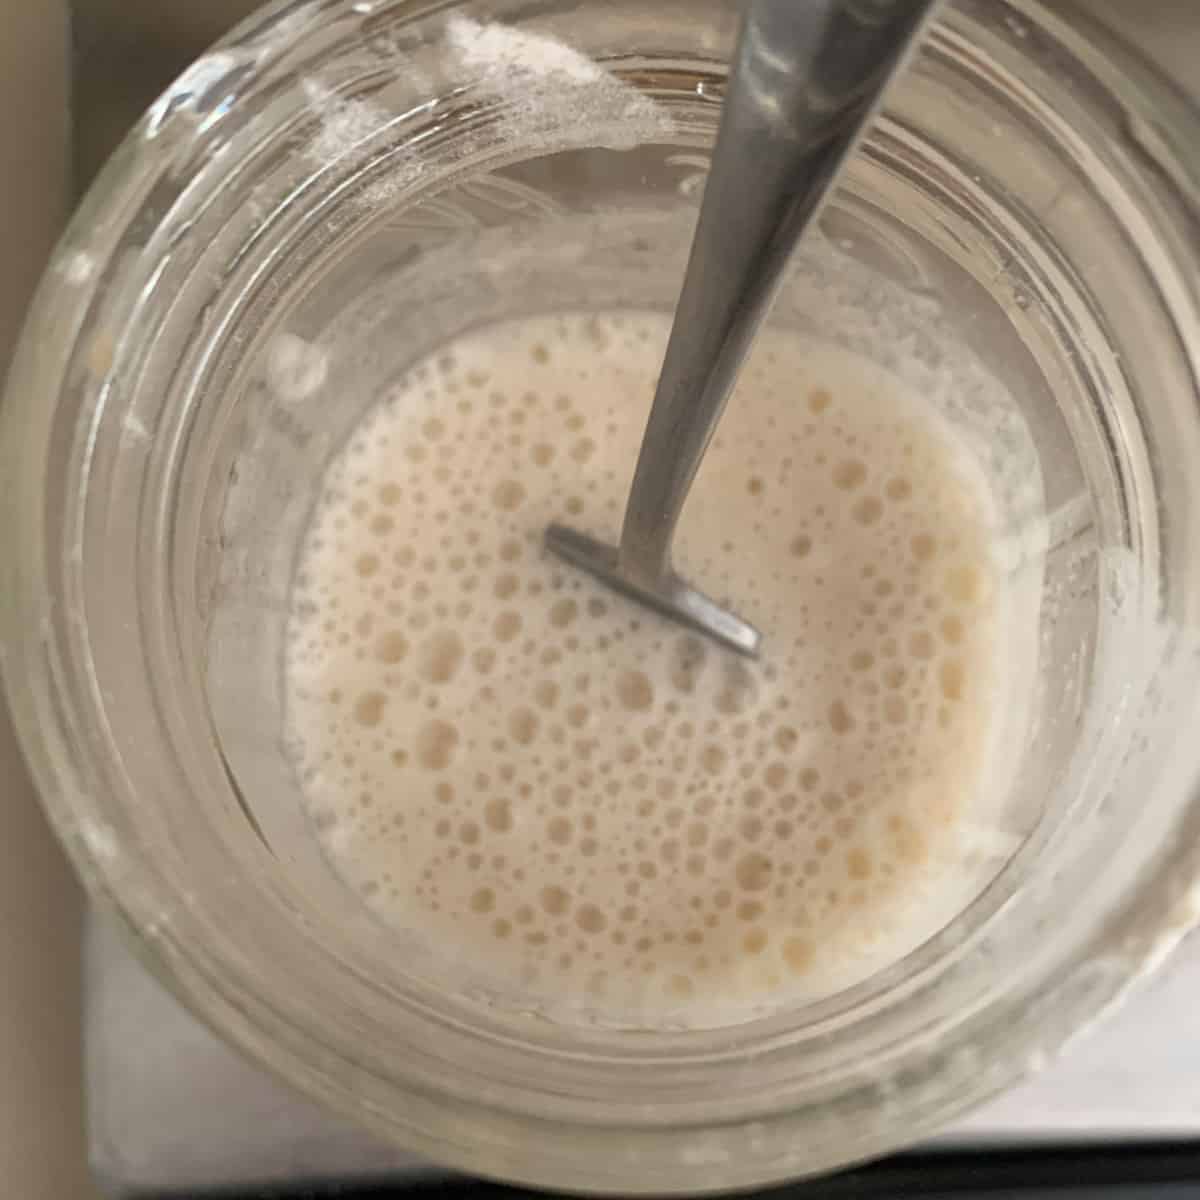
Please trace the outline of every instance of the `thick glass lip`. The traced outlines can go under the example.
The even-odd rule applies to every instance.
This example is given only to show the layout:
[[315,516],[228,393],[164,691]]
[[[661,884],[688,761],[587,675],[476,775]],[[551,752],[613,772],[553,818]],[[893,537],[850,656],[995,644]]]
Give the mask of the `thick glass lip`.
[[[64,237],[36,300],[12,374],[1,427],[15,550],[0,567],[0,636],[5,682],[23,745],[53,821],[92,893],[117,911],[144,960],[188,1005],[237,1043],[310,1092],[437,1160],[536,1183],[620,1191],[710,1191],[817,1170],[908,1142],[1010,1083],[1115,997],[1200,919],[1200,803],[1181,804],[1172,874],[1127,901],[1117,919],[1071,948],[1024,1014],[1002,1005],[976,1019],[970,1039],[931,1028],[920,1063],[906,1057],[895,1074],[863,1072],[847,1086],[861,1101],[858,1126],[835,1134],[798,1101],[790,1109],[765,1099],[760,1113],[721,1111],[671,1123],[627,1097],[590,1123],[554,1111],[506,1110],[502,1094],[437,1091],[428,1078],[389,1076],[362,1053],[347,1054],[345,1031],[325,1029],[212,948],[220,939],[194,897],[183,895],[134,830],[115,831],[105,796],[95,794],[94,758],[111,735],[102,679],[89,670],[88,630],[70,610],[69,582],[82,548],[52,541],[59,529],[82,530],[83,498],[57,486],[63,448],[54,444],[53,403],[69,395],[83,415],[103,398],[73,374],[89,316],[106,286],[112,252],[184,140],[202,137],[255,86],[255,72],[267,46],[349,13],[429,13],[431,5],[319,2],[275,5],[242,25],[191,69],[166,93],[105,170]],[[1186,176],[1174,181],[1194,206],[1200,162],[1180,150],[1195,114],[1162,88],[1150,69],[1132,66],[1138,87],[1125,100],[1130,114],[1167,138],[1168,156]],[[769,1078],[773,1033],[763,1027],[684,1036],[735,1057],[751,1052]],[[919,988],[923,955],[939,956],[947,947],[932,945],[863,988],[857,1005],[904,980]],[[1011,7],[1080,47],[1069,27],[1028,2]],[[999,886],[976,903],[1000,907],[1011,899]],[[651,1036],[638,1049],[651,1060],[666,1044]],[[120,343],[86,352],[120,358]],[[85,432],[83,462],[99,452]],[[831,1018],[847,1007],[844,996],[828,1009]],[[870,1103],[880,1115],[875,1121],[860,1117]],[[1097,75],[1114,69],[1094,55]]]

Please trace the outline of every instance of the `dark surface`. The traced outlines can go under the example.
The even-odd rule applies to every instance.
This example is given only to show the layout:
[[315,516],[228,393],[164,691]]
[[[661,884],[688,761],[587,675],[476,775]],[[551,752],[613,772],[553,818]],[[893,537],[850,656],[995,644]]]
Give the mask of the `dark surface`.
[[[1173,1200],[1200,1196],[1200,1142],[1192,1143],[1154,1143],[1131,1146],[1083,1146],[1070,1149],[963,1153],[936,1152],[900,1155],[829,1177],[739,1194],[775,1200],[867,1200],[901,1197],[984,1197],[994,1200],[1012,1196],[1025,1200],[1077,1200],[1090,1196],[1115,1200]],[[521,1200],[541,1200],[564,1193],[546,1193],[488,1183],[458,1176],[436,1174],[397,1186],[298,1188],[272,1191],[191,1193],[177,1200],[327,1200]]]

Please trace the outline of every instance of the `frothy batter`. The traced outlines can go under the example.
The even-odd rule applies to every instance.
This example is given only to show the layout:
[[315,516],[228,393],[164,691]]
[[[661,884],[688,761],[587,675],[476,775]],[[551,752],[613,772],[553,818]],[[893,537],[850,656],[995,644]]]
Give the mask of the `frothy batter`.
[[683,575],[764,631],[761,659],[747,662],[619,596],[545,553],[540,539],[552,519],[614,541],[669,327],[656,313],[536,317],[470,334],[412,370],[366,418],[329,470],[296,574],[286,670],[289,729],[314,824],[332,863],[381,917],[419,936],[446,964],[465,963],[497,994],[559,1016],[646,1025],[721,1024],[852,983],[907,952],[962,904],[964,831],[985,776],[997,695],[996,583],[986,494],[945,427],[883,370],[840,351],[770,332],[762,335],[702,468],[682,520],[676,556]]

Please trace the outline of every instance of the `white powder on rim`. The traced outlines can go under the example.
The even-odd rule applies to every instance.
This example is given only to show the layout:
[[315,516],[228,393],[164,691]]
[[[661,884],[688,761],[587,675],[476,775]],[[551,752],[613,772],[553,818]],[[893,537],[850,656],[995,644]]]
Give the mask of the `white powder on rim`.
[[74,251],[59,261],[58,267],[70,284],[81,286],[91,280],[95,273],[96,267],[94,259],[84,251]]
[[610,79],[606,72],[591,60],[569,46],[550,37],[496,24],[484,25],[462,15],[455,15],[448,20],[446,28],[448,40],[463,65],[479,71],[484,80],[501,80],[507,84],[522,79],[541,79],[554,75],[556,82],[566,81],[588,85]]
[[266,368],[268,383],[277,397],[286,402],[295,402],[309,398],[325,383],[328,370],[328,354],[323,348],[294,334],[282,333],[275,338],[268,350]]
[[334,91],[317,79],[305,79],[301,85],[309,105],[320,118],[320,130],[306,148],[307,156],[318,165],[326,165],[358,147],[372,137],[388,124],[391,115],[380,106],[367,101],[339,97]]
[[[305,79],[302,85],[309,107],[319,120],[319,129],[305,148],[305,156],[318,170],[349,156],[361,156],[364,146],[397,119],[388,109],[372,101],[338,96],[333,90],[317,79]],[[425,169],[420,156],[412,151],[390,155],[386,173],[372,183],[359,198],[359,203],[369,209],[384,207],[419,178]]]
[[674,125],[666,111],[648,97],[572,47],[552,37],[495,23],[484,24],[457,14],[446,22],[446,40],[450,55],[459,69],[473,76],[470,82],[504,102],[502,136],[532,147],[546,141],[627,149],[670,133]]
[[[547,35],[493,23],[483,24],[457,14],[446,21],[444,39],[436,49],[441,84],[428,83],[429,101],[460,88],[477,89],[495,101],[487,134],[466,133],[457,141],[457,152],[464,157],[492,149],[493,140],[528,155],[575,147],[601,147],[622,150],[671,135],[675,127],[669,114],[651,99],[569,45]],[[301,84],[308,106],[320,124],[303,153],[318,170],[363,151],[366,145],[404,116],[375,101],[342,96],[321,81],[311,77]],[[422,175],[426,166],[420,152],[400,145],[390,149],[386,173],[374,181],[361,198],[369,208],[387,204]],[[404,66],[411,83],[421,79],[416,61]]]

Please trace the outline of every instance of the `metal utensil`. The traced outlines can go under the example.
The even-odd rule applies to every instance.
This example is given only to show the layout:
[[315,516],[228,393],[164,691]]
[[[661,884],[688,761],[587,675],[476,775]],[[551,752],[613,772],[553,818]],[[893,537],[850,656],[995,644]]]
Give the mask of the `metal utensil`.
[[773,298],[793,248],[818,213],[841,168],[875,112],[885,88],[901,68],[939,0],[749,0],[686,274],[625,512],[619,545],[615,547],[555,523],[545,533],[546,547],[616,589],[742,653],[756,655],[761,637],[755,628],[682,580],[672,569],[670,547],[681,509],[755,334]]

